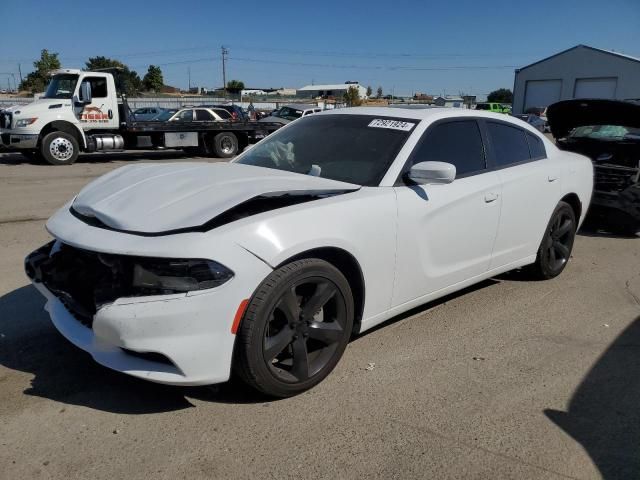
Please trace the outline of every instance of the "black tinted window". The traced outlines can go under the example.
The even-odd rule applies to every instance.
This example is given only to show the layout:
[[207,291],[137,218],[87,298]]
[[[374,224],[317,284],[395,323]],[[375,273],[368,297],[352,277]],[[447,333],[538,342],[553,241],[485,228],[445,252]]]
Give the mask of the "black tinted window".
[[538,137],[532,134],[526,133],[529,145],[531,157],[535,159],[542,158],[546,158],[546,151],[544,147],[543,141]]
[[488,128],[495,156],[496,166],[501,167],[528,160],[530,159],[529,149],[524,131],[518,128],[503,124],[492,122],[488,122]]
[[199,109],[199,110],[194,111],[196,112],[196,120],[199,121],[213,121],[214,119],[213,115],[209,112],[208,111]]
[[106,78],[96,77],[87,77],[84,81],[90,82],[92,97],[95,98],[103,98],[107,97],[107,83]]
[[219,109],[214,109],[214,111],[220,118],[224,119],[228,119],[232,118],[230,113],[228,111],[221,108]]
[[438,161],[451,163],[456,166],[456,176],[479,171],[486,168],[482,139],[478,125],[475,120],[466,120],[443,123],[429,129],[417,147],[412,158],[412,164],[427,161]]

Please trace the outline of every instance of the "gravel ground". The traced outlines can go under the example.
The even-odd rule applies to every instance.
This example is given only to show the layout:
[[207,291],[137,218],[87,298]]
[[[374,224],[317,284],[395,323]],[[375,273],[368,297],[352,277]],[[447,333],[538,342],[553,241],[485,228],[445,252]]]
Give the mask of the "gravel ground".
[[118,154],[88,156],[70,167],[25,164],[19,155],[0,154],[0,442],[0,478],[130,479],[271,478],[640,478],[640,240],[587,230],[577,237],[573,257],[563,275],[551,281],[533,282],[516,273],[504,275],[405,314],[353,340],[336,370],[316,389],[291,399],[270,402],[232,383],[216,387],[180,388],[150,384],[107,370],[63,339],[50,324],[40,295],[28,283],[21,266],[25,255],[48,240],[43,221],[92,178],[131,161],[167,161],[177,157],[168,151],[129,155]]

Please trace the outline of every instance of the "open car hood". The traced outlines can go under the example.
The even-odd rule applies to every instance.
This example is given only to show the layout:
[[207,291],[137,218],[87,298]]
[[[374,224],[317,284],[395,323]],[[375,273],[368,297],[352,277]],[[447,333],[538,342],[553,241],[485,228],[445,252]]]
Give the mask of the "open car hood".
[[360,186],[318,177],[265,168],[233,163],[179,163],[181,164],[157,165],[148,164],[127,166],[113,171],[95,180],[82,189],[72,205],[72,213],[86,222],[95,226],[137,234],[159,234],[180,233],[186,231],[205,231],[246,216],[302,202],[357,190]]
[[600,99],[576,99],[558,102],[549,106],[547,110],[547,120],[554,138],[562,138],[568,135],[573,128],[590,125],[616,125],[628,127],[640,128],[640,105],[632,102]]

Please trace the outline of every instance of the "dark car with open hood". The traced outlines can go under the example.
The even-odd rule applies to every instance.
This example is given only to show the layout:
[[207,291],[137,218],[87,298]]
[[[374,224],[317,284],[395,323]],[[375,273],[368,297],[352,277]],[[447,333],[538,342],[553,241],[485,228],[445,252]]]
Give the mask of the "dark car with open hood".
[[640,230],[640,103],[633,101],[622,101],[598,99],[575,99],[556,103],[548,107],[547,116],[551,130],[559,148],[588,156],[594,162],[594,192],[590,209],[592,215],[602,226],[620,233],[634,234]]

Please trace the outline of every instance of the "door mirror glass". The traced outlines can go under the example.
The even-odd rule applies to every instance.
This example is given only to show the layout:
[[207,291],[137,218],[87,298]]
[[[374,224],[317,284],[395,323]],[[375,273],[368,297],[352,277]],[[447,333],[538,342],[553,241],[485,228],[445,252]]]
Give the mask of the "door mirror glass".
[[435,161],[425,161],[413,165],[407,175],[408,178],[413,182],[417,184],[447,184],[454,181],[456,174],[456,166],[450,163]]
[[83,103],[91,103],[92,99],[92,95],[91,86],[90,82],[86,81],[83,81],[80,86],[79,93],[79,101]]

